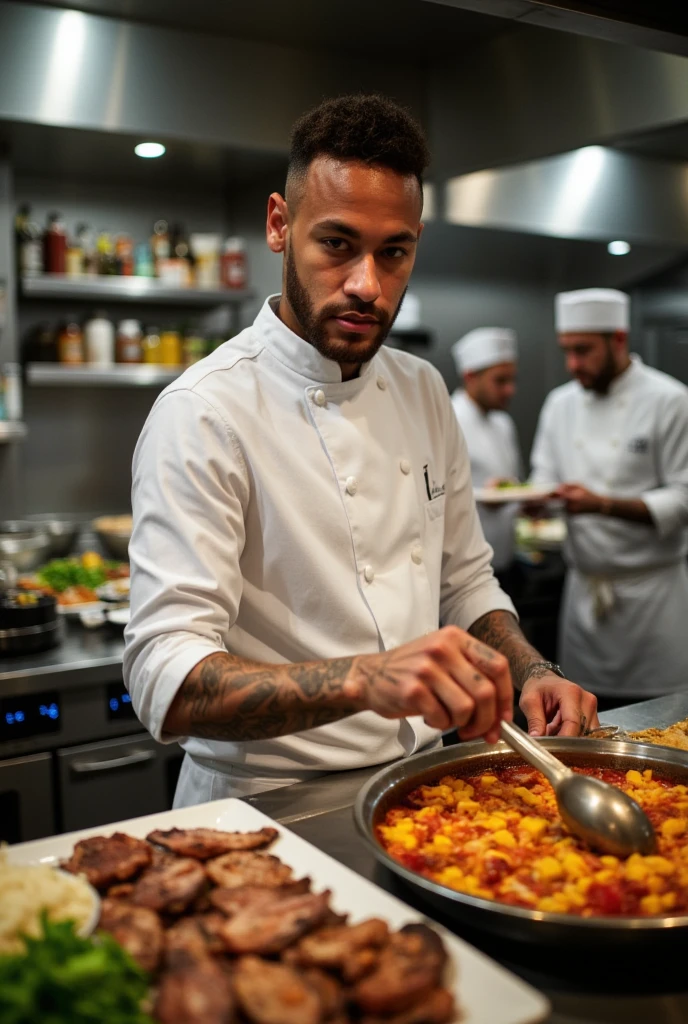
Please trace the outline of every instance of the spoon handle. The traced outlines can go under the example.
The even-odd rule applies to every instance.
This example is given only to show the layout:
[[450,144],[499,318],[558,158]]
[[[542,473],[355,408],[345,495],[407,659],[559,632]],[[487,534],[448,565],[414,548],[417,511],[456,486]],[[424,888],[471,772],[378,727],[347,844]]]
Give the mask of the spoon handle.
[[572,773],[570,769],[557,758],[517,726],[502,720],[500,728],[502,739],[513,749],[517,752],[530,764],[540,770],[553,786]]

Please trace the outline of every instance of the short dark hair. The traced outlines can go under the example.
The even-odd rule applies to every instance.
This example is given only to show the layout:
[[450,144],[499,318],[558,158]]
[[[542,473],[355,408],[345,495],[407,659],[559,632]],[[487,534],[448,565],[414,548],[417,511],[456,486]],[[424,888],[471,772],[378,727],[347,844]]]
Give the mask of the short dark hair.
[[376,94],[359,94],[343,96],[325,101],[299,118],[292,127],[287,186],[293,190],[293,185],[305,176],[310,164],[317,156],[326,155],[341,160],[358,160],[368,164],[386,167],[402,175],[412,175],[417,179],[422,195],[423,174],[429,162],[429,151],[423,130],[413,116],[404,108],[386,97]]

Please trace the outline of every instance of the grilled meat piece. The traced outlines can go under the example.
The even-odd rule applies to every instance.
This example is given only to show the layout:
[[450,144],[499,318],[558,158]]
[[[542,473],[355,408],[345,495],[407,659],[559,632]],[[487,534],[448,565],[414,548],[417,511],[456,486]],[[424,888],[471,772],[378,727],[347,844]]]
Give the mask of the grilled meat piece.
[[165,932],[165,946],[168,957],[180,951],[186,952],[192,958],[201,959],[210,955],[225,953],[225,945],[221,935],[222,929],[225,923],[225,919],[220,913],[213,912],[181,918]]
[[264,828],[257,832],[228,832],[207,828],[183,829],[174,828],[166,831],[153,831],[147,836],[147,840],[164,848],[179,856],[190,857],[203,861],[231,851],[251,850],[268,846],[279,834],[276,828]]
[[167,957],[168,966],[161,978],[153,1016],[162,1024],[232,1024],[235,1020],[235,1003],[229,979],[222,967],[210,957],[200,958],[192,957],[180,950]]
[[445,989],[437,988],[412,1007],[392,1016],[378,1017],[364,1017],[360,1024],[449,1024],[455,1017],[456,1010],[453,996]]
[[345,993],[341,984],[330,974],[317,968],[310,968],[300,972],[301,976],[316,992],[320,1001],[323,1021],[328,1022],[341,1015],[345,1012]]
[[366,1014],[389,1015],[400,1012],[418,1003],[432,991],[440,986],[447,955],[440,937],[423,923],[406,926],[392,935],[388,944],[383,949],[374,970],[359,981],[354,990],[354,1000]]
[[209,878],[219,886],[227,888],[234,888],[246,885],[253,885],[276,888],[292,880],[292,869],[272,855],[251,851],[234,851],[206,862],[206,870]]
[[103,889],[116,882],[122,882],[131,879],[143,868],[150,864],[152,852],[149,843],[121,833],[115,833],[108,837],[98,836],[82,840],[76,843],[71,858],[62,864],[62,869],[77,875],[84,874],[90,884],[99,889]]
[[251,905],[239,912],[225,923],[222,934],[227,950],[239,954],[271,954],[279,952],[310,930],[318,926],[326,913],[330,891],[318,894],[309,893]]
[[197,861],[190,858],[179,858],[169,857],[145,872],[135,885],[128,899],[135,905],[148,907],[157,911],[175,914],[182,913],[199,894],[206,881],[204,869]]
[[292,969],[282,964],[262,960],[258,957],[246,956],[238,961],[233,977],[234,992],[241,1009],[252,1024],[320,1024],[323,1018],[320,1000],[315,990]]
[[119,900],[128,899],[134,888],[134,884],[130,882],[124,882],[109,887],[106,893],[107,898]]
[[277,888],[253,885],[242,886],[235,888],[216,888],[211,890],[208,895],[210,904],[229,917],[250,906],[284,897],[303,894],[309,892],[311,883],[309,877],[292,882],[289,882]]
[[133,958],[144,971],[153,972],[158,967],[163,949],[164,935],[161,921],[155,912],[147,908],[131,906],[122,901],[106,898],[102,901],[99,928],[109,933]]
[[303,966],[312,966],[338,970],[346,981],[351,982],[358,980],[374,966],[378,959],[380,949],[389,940],[389,929],[384,921],[377,919],[371,919],[352,926],[323,927],[305,936],[295,948],[293,955],[295,961]]

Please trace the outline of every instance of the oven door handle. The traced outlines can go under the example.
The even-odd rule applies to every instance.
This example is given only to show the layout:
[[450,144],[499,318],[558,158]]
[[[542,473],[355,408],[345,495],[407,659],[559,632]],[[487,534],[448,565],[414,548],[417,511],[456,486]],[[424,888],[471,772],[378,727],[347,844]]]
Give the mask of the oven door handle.
[[155,750],[136,750],[126,755],[111,759],[99,761],[73,761],[71,764],[71,770],[78,774],[87,774],[115,769],[143,763],[154,760],[157,755]]

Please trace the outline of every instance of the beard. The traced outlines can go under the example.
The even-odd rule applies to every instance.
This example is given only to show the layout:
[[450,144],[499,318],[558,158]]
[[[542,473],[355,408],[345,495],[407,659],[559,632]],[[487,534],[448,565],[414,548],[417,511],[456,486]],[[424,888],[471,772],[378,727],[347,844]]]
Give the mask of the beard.
[[[344,305],[331,303],[316,311],[310,296],[299,276],[291,246],[286,251],[286,265],[285,286],[286,298],[303,332],[304,337],[323,357],[342,364],[359,364],[371,360],[384,342],[397,316],[406,292],[406,288],[392,317],[373,303],[366,303],[353,296]],[[341,337],[332,337],[328,331],[328,320],[352,312],[377,318],[379,326],[370,337],[363,339],[357,333],[341,331]]]
[[617,375],[617,369],[610,343],[608,341],[606,360],[599,372],[596,375],[586,378],[580,382],[584,389],[589,390],[601,395],[605,395],[608,391],[610,385]]

